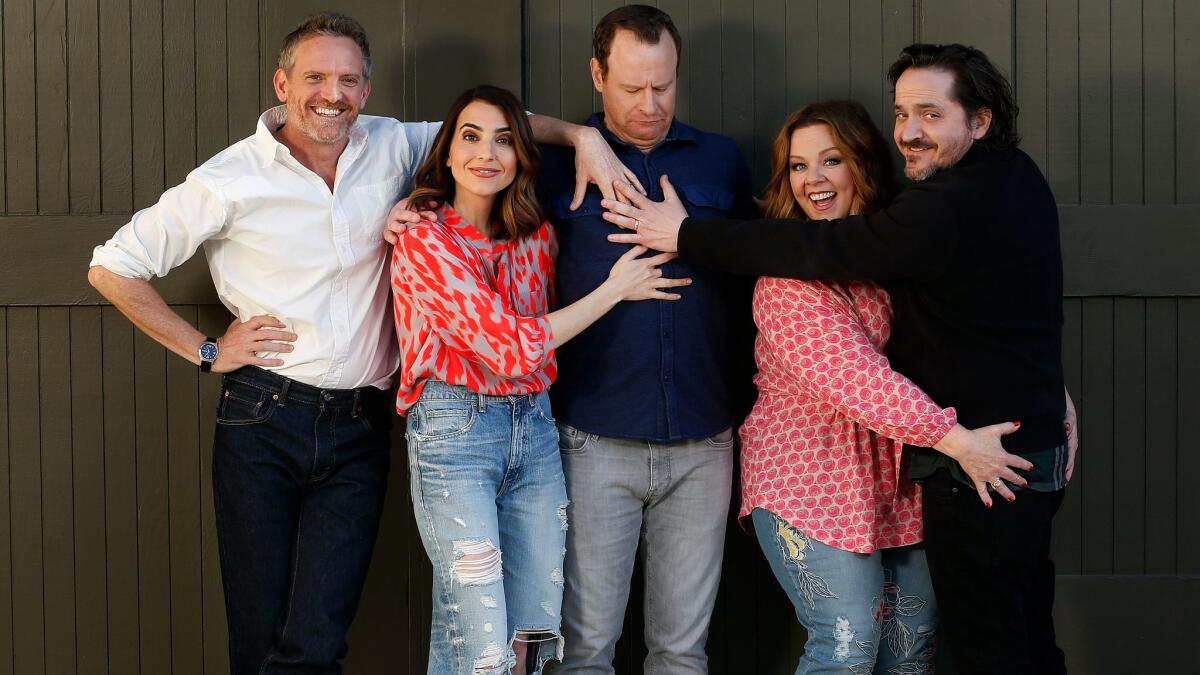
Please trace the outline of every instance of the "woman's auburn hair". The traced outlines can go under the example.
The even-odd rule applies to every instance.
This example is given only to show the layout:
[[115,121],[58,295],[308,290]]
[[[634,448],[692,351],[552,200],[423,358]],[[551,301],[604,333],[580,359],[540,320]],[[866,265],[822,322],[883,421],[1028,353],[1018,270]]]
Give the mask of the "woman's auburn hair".
[[494,202],[490,216],[491,237],[497,239],[519,239],[536,232],[545,219],[536,194],[540,163],[539,154],[528,119],[520,100],[508,90],[490,85],[480,85],[463,92],[452,104],[426,158],[414,175],[414,188],[409,197],[410,208],[425,208],[430,202],[435,209],[454,201],[456,182],[447,163],[459,116],[466,107],[477,100],[500,108],[511,130],[517,162],[516,173],[512,183],[500,192]]
[[852,100],[828,100],[809,104],[792,114],[775,137],[772,148],[772,175],[766,190],[765,217],[780,219],[793,218],[808,219],[792,192],[789,178],[791,137],[796,129],[822,124],[829,128],[836,147],[840,150],[847,165],[863,213],[873,213],[887,205],[896,191],[892,160],[889,147],[862,104]]

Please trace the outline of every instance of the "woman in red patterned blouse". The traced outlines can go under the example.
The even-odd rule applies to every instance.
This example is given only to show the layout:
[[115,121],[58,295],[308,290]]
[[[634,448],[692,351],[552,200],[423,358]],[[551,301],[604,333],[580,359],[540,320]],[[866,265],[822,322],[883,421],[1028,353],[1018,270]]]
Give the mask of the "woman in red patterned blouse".
[[406,416],[412,499],[420,536],[435,570],[429,673],[540,672],[545,660],[563,655],[560,623],[567,502],[555,428],[545,391],[555,377],[554,350],[623,300],[678,299],[669,289],[690,282],[663,278],[659,266],[674,254],[637,258],[647,250],[636,246],[618,260],[605,283],[580,301],[551,313],[555,238],[536,201],[537,149],[519,100],[503,89],[482,85],[463,94],[452,106],[427,159],[416,175],[412,203],[435,203],[439,219],[411,226],[397,241],[391,275],[401,362],[397,410]]
[[[887,291],[869,282],[839,283],[761,278],[754,293],[753,312],[760,331],[755,346],[759,398],[741,430],[742,517],[750,517],[762,549],[809,635],[798,673],[931,673],[937,609],[922,548],[920,488],[903,472],[902,444],[933,447],[949,435],[970,433],[957,424],[954,408],[941,408],[907,378],[891,369],[883,351],[890,335],[891,307]],[[767,217],[806,220],[835,219],[883,207],[892,195],[893,179],[889,148],[862,105],[848,100],[813,103],[792,115],[774,141],[772,180],[767,194]]]

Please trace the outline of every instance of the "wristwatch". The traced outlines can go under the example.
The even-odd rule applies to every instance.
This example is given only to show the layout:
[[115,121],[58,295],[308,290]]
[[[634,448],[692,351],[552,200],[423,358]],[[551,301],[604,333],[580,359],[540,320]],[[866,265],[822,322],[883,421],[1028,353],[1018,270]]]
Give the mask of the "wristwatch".
[[213,364],[217,360],[219,353],[219,347],[215,338],[206,336],[205,341],[199,346],[198,353],[200,360],[200,370],[203,372],[210,372]]

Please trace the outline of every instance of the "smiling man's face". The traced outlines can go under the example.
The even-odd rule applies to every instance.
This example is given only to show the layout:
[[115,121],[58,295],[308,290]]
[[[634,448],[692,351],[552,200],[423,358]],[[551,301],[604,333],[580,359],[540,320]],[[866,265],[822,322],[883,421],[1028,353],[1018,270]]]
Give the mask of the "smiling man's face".
[[304,39],[296,48],[294,61],[289,71],[277,70],[274,80],[277,97],[287,105],[286,125],[293,127],[309,140],[322,144],[344,143],[352,126],[370,94],[370,82],[364,72],[363,54],[358,45],[350,38],[320,35]]
[[963,158],[974,142],[985,137],[991,121],[991,112],[985,108],[971,116],[953,96],[954,74],[948,70],[912,67],[903,72],[896,82],[894,111],[895,115],[894,140],[905,159],[905,173],[913,181],[923,181],[938,171],[954,166]]

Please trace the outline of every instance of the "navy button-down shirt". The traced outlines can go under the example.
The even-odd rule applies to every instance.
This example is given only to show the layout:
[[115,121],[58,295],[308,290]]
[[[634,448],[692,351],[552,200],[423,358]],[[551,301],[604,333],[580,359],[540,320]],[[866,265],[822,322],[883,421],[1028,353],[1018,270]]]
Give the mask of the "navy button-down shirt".
[[[661,441],[707,438],[729,427],[752,374],[752,324],[749,307],[751,284],[745,279],[671,260],[662,267],[665,277],[692,277],[692,285],[678,289],[682,300],[623,302],[558,350],[559,378],[551,389],[555,418],[581,430],[606,436]],[[602,114],[595,114],[585,123],[600,130],[619,159],[634,172],[652,200],[662,200],[660,177],[666,174],[692,217],[711,218],[753,213],[751,178],[746,161],[734,142],[725,136],[700,131],[674,119],[664,140],[647,154],[619,139],[606,129]],[[557,265],[558,301],[563,307],[587,295],[607,279],[611,267],[630,246],[608,242],[606,236],[619,230],[602,218],[599,189],[591,185],[581,206],[573,212],[568,209],[574,193],[574,150],[568,146],[543,146],[540,193],[544,208],[556,228],[560,249]]]

